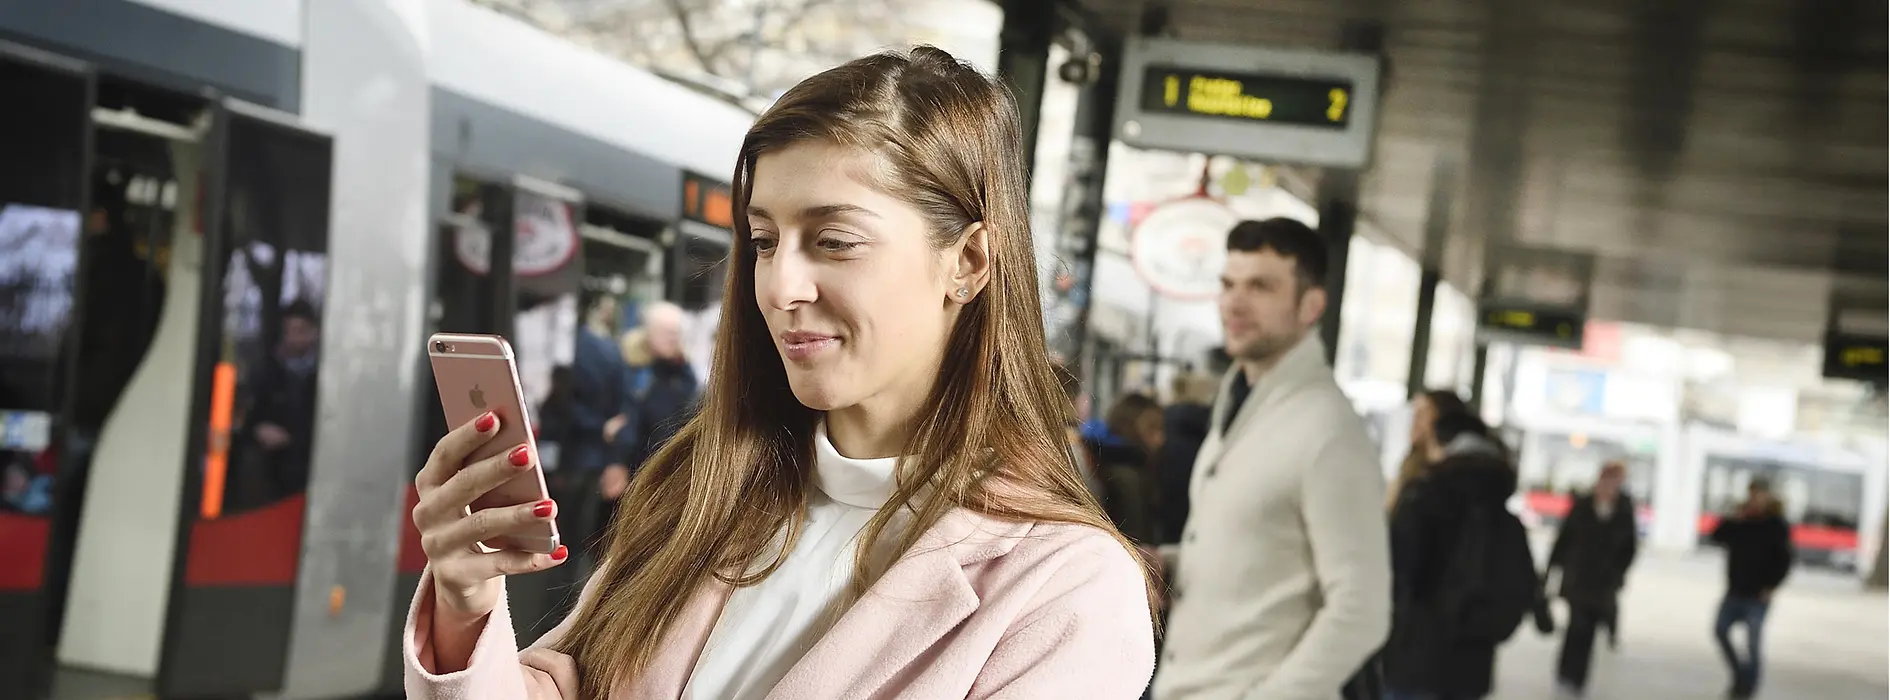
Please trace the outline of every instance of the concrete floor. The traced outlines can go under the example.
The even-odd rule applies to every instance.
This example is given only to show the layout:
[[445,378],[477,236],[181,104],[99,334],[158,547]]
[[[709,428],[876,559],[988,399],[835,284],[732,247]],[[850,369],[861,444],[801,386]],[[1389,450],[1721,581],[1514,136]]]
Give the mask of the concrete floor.
[[[1630,575],[1623,602],[1619,650],[1610,651],[1599,641],[1587,696],[1593,700],[1706,700],[1722,698],[1731,681],[1712,639],[1712,624],[1722,590],[1723,562],[1716,552],[1693,555],[1645,554]],[[1883,592],[1867,592],[1849,575],[1802,568],[1795,570],[1770,610],[1764,642],[1765,675],[1759,697],[1774,700],[1881,700],[1890,695],[1890,607]],[[1546,638],[1525,627],[1499,653],[1497,689],[1491,700],[1542,700],[1554,697],[1553,678],[1559,639]],[[1566,612],[1558,607],[1558,622],[1566,623]]]

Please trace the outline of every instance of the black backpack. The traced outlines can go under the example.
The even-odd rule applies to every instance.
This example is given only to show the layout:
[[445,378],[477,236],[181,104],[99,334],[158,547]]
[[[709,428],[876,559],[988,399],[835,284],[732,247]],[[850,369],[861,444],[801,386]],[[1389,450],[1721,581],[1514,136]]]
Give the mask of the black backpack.
[[1454,545],[1450,550],[1438,597],[1444,622],[1454,627],[1454,637],[1465,640],[1497,643],[1507,640],[1531,612],[1539,596],[1539,582],[1525,530],[1517,517],[1503,508],[1486,505],[1472,505],[1465,511]]

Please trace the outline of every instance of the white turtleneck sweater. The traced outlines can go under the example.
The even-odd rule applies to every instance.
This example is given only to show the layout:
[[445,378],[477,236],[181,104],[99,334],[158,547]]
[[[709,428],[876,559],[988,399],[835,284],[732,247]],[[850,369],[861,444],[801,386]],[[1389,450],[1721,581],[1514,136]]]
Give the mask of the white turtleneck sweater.
[[[855,459],[840,455],[829,440],[824,423],[815,431],[816,463],[814,488],[809,491],[803,531],[780,568],[758,585],[737,589],[727,602],[685,688],[684,700],[761,700],[823,635],[841,611],[829,609],[841,602],[852,575],[858,536],[892,492],[895,458]],[[900,535],[890,526],[880,542],[896,539]]]

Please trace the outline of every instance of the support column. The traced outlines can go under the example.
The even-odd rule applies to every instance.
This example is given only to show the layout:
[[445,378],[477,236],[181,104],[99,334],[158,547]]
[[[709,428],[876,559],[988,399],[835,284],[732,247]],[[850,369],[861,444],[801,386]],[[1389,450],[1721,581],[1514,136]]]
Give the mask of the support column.
[[[1334,365],[1339,347],[1339,339],[1349,258],[1349,244],[1356,225],[1360,188],[1360,174],[1356,171],[1334,169],[1324,173],[1318,192],[1319,232],[1328,245],[1328,270],[1326,278],[1327,308],[1321,320],[1320,335],[1325,345],[1327,362]],[[1383,53],[1385,28],[1375,21],[1356,21],[1343,26],[1339,44],[1342,50],[1369,53]]]
[[1026,172],[1033,172],[1041,108],[1048,69],[1049,53],[1055,30],[1055,3],[1044,0],[1002,0],[1004,19],[1000,34],[998,71],[1003,80],[1009,85],[1016,100],[1021,129],[1021,144]]
[[1356,224],[1358,189],[1357,173],[1337,171],[1327,173],[1321,185],[1318,198],[1319,224],[1318,231],[1328,246],[1328,268],[1325,283],[1328,303],[1321,321],[1320,335],[1325,346],[1327,363],[1335,365],[1339,344],[1339,339],[1349,257],[1349,244]]
[[1473,358],[1472,381],[1468,403],[1474,409],[1480,412],[1482,407],[1486,383],[1485,378],[1487,367],[1489,348],[1486,343],[1478,341]]
[[1081,290],[1081,310],[1068,333],[1063,355],[1077,361],[1086,353],[1089,323],[1094,304],[1093,283],[1101,221],[1105,213],[1104,189],[1118,93],[1118,75],[1122,46],[1111,37],[1091,36],[1091,50],[1101,57],[1100,69],[1094,81],[1082,90],[1075,115],[1075,135],[1071,144],[1069,176],[1061,235],[1058,235],[1058,255],[1064,259],[1081,261],[1073,271],[1073,290]]
[[1440,276],[1435,268],[1425,267],[1422,271],[1418,291],[1418,298],[1407,378],[1407,397],[1414,397],[1427,389],[1425,377],[1428,370],[1428,357],[1432,332],[1433,316]]
[[1437,288],[1440,283],[1444,249],[1451,222],[1451,198],[1454,190],[1455,168],[1448,156],[1439,156],[1434,164],[1423,246],[1419,253],[1419,261],[1422,268],[1416,317],[1407,380],[1407,397],[1414,397],[1427,389],[1426,379]]

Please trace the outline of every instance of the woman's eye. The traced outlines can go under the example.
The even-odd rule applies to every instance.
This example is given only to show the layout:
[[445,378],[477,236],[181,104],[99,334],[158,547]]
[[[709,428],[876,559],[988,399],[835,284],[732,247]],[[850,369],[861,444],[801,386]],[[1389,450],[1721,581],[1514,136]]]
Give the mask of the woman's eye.
[[751,246],[759,253],[764,253],[772,251],[776,245],[776,241],[771,238],[755,237],[751,239]]
[[827,238],[819,241],[817,245],[822,249],[829,252],[843,252],[851,250],[863,244],[859,242],[831,238]]

